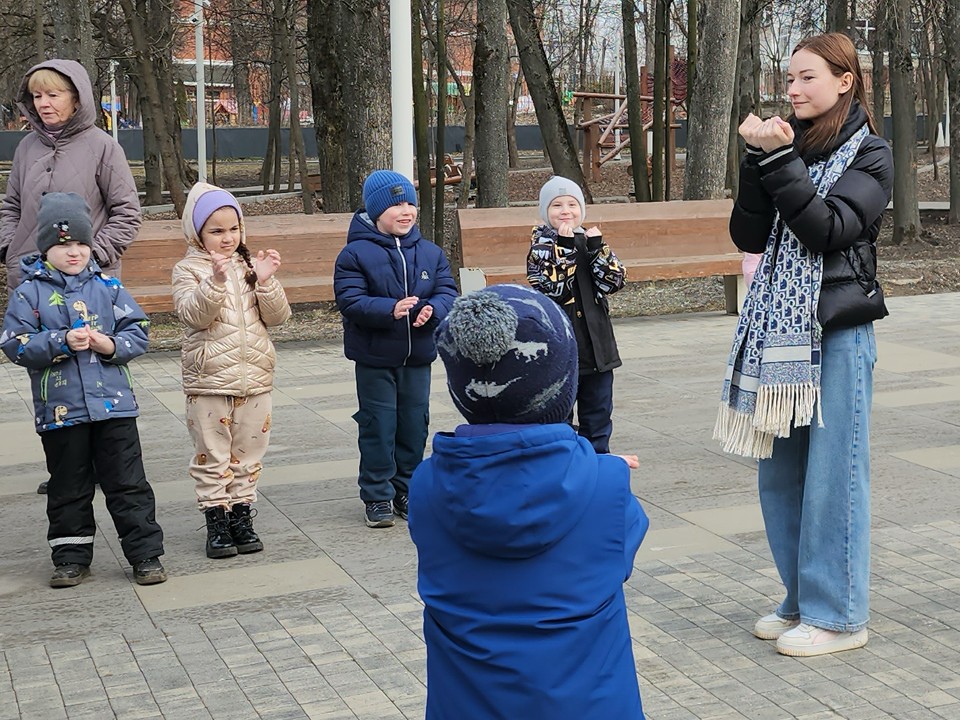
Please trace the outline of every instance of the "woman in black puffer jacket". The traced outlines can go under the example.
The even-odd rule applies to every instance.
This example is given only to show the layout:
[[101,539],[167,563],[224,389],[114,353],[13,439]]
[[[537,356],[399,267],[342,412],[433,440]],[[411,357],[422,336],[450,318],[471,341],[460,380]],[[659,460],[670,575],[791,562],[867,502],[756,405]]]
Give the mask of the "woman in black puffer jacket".
[[739,128],[748,148],[741,167],[740,191],[730,222],[731,237],[743,252],[764,253],[742,311],[730,358],[716,433],[727,451],[759,459],[760,500],[771,550],[786,591],[782,605],[756,623],[754,635],[776,641],[778,653],[795,656],[819,655],[862,647],[867,641],[869,566],[869,420],[876,349],[872,323],[888,314],[877,279],[876,238],[892,189],[892,157],[887,143],[877,135],[866,105],[863,79],[854,46],[844,34],[826,34],[804,40],[794,49],[788,74],[788,94],[794,111],[788,122],[776,117],[764,121],[751,114]]

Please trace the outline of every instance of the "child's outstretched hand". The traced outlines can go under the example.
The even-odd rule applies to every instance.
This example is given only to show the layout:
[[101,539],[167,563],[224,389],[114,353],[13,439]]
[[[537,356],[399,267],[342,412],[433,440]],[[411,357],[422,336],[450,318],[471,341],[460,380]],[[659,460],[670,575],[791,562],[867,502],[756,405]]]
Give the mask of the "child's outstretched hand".
[[395,306],[393,312],[393,316],[397,321],[409,315],[409,311],[419,302],[419,298],[415,296],[409,296],[398,301]]
[[599,227],[600,226],[593,226],[585,231],[585,237],[597,237],[603,235]]
[[414,327],[421,327],[430,320],[433,314],[433,309],[431,305],[425,305],[419,313],[413,324]]
[[630,469],[639,469],[639,459],[637,455],[616,455],[616,457],[619,457],[625,461]]
[[227,270],[230,260],[226,257],[218,253],[211,253],[211,255],[213,266],[213,279],[219,284],[224,284],[227,280]]
[[281,264],[281,258],[279,252],[273,248],[266,251],[259,251],[253,262],[254,269],[256,273],[258,283],[263,284],[273,276],[279,268]]

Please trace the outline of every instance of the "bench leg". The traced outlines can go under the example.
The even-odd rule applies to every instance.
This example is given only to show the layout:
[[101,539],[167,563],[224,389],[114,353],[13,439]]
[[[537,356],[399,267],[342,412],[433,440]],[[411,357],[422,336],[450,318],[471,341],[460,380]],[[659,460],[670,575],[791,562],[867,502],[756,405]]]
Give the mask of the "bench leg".
[[487,283],[483,270],[479,268],[460,268],[460,291],[463,296],[471,292],[485,288]]
[[729,314],[738,315],[746,295],[746,286],[742,275],[728,275],[723,278],[724,283],[725,311]]

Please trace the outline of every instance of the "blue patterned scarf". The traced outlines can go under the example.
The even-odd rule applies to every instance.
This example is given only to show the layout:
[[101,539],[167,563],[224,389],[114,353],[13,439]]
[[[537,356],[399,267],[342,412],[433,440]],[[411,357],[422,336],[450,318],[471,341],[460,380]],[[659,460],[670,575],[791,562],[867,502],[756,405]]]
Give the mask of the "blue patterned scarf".
[[[721,443],[724,451],[748,457],[771,458],[774,438],[790,436],[791,427],[810,426],[815,413],[822,427],[820,406],[821,352],[821,329],[817,320],[817,309],[822,281],[823,254],[810,252],[784,223],[778,239],[780,216],[777,211],[766,247],[741,311],[728,363],[714,435]],[[819,196],[824,197],[852,162],[869,130],[865,124],[826,160],[810,165],[809,174]]]

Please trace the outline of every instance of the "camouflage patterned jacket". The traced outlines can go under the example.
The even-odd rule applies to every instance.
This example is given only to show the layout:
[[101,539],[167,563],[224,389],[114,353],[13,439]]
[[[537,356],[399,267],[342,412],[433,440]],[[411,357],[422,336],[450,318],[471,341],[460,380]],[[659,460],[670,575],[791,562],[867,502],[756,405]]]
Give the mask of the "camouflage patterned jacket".
[[[27,368],[31,379],[37,433],[77,424],[123,417],[137,417],[139,412],[127,363],[147,350],[149,321],[142,310],[118,280],[103,273],[94,260],[77,276],[65,275],[34,255],[23,259],[21,266],[23,281],[11,296],[0,335],[0,347],[12,362]],[[74,352],[66,344],[66,333],[87,324],[112,338],[116,346],[115,354],[108,358],[90,350]]]

